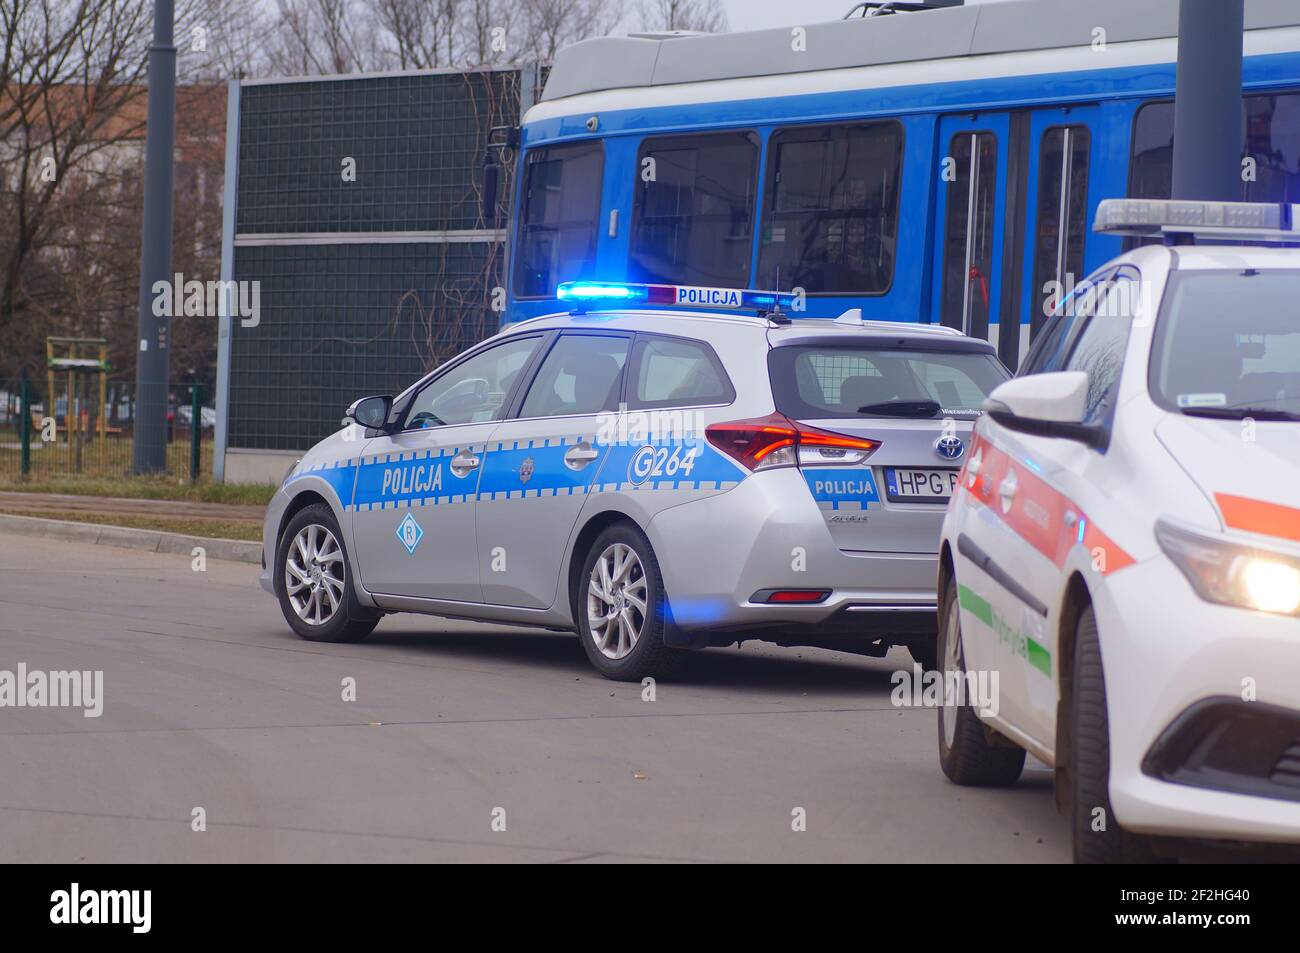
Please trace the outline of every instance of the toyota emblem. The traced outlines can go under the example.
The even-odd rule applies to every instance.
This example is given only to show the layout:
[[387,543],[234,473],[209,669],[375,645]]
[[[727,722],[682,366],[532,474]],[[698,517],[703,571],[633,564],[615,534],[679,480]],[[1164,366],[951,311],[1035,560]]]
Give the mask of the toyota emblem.
[[934,446],[937,456],[945,460],[954,461],[962,457],[965,451],[965,445],[962,439],[956,435],[949,434],[939,437]]

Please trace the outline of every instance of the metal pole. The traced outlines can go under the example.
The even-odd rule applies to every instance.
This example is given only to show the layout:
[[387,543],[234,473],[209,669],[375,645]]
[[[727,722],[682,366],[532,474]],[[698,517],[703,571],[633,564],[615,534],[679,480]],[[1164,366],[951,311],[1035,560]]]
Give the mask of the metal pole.
[[21,454],[21,473],[25,478],[30,472],[31,406],[30,393],[30,383],[25,375],[21,383],[21,395],[20,400],[21,408],[20,432]]
[[156,0],[154,11],[154,37],[149,52],[147,132],[139,299],[137,373],[133,457],[135,474],[163,472],[166,468],[166,415],[169,317],[155,316],[153,306],[155,282],[170,282],[173,199],[173,153],[174,149],[176,48],[173,43],[174,0]]
[[190,478],[191,483],[197,482],[200,468],[201,430],[201,387],[196,384],[192,387],[191,416]]
[[1241,200],[1242,123],[1242,42],[1244,31],[1244,0],[1180,0],[1172,197],[1178,199],[1213,201],[1237,201]]

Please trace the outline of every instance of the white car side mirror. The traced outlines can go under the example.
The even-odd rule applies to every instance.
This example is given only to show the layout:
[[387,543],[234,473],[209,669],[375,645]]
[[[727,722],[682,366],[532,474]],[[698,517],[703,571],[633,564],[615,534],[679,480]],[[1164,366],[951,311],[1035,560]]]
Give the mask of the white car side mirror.
[[1068,371],[1032,375],[1007,381],[995,389],[984,403],[984,409],[994,421],[1012,430],[1030,435],[1075,440],[1103,450],[1108,439],[1104,428],[1085,424],[1089,380],[1086,372]]
[[[985,410],[1004,409],[1019,417],[1061,423],[1082,424],[1085,415],[1088,386],[1088,375],[1080,370],[1032,375],[1010,380],[998,386],[990,395],[985,406]],[[1000,403],[1002,407],[991,407]]]

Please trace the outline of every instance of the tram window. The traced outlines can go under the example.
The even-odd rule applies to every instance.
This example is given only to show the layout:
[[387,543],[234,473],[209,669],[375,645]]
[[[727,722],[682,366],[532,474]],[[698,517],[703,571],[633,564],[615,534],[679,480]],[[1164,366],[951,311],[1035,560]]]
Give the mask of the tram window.
[[560,281],[594,277],[603,159],[600,143],[580,143],[531,150],[526,156],[518,235],[519,248],[516,254],[515,289],[520,298],[552,295]]
[[1174,107],[1173,102],[1154,102],[1140,107],[1135,120],[1130,175],[1130,196],[1138,198],[1165,199],[1170,197],[1172,190]]
[[1037,226],[1035,239],[1034,290],[1038,307],[1031,316],[1033,330],[1037,330],[1065,291],[1083,278],[1085,240],[1088,226],[1087,215],[1090,144],[1090,132],[1084,125],[1049,128],[1043,135],[1040,152]]
[[644,140],[638,157],[630,256],[630,281],[734,287],[747,287],[750,269],[758,157],[758,141],[751,132],[653,138]]
[[1243,200],[1257,202],[1300,203],[1300,94],[1249,95],[1244,101],[1244,156],[1255,160],[1251,176],[1243,176]]
[[759,285],[769,288],[802,288],[808,293],[885,294],[893,280],[898,225],[903,133],[898,122],[865,125],[798,128],[777,131],[771,138],[759,264]]
[[[1273,203],[1300,202],[1300,93],[1251,94],[1243,98],[1243,158],[1254,160],[1243,177],[1242,200]],[[1172,196],[1174,106],[1173,102],[1153,102],[1142,106],[1137,113],[1134,125],[1130,179],[1130,195],[1139,198],[1162,199]]]
[[948,154],[953,160],[953,175],[948,184],[944,236],[942,323],[978,337],[986,337],[988,332],[992,273],[994,254],[993,239],[998,159],[998,146],[995,134],[988,132],[959,132],[952,138]]

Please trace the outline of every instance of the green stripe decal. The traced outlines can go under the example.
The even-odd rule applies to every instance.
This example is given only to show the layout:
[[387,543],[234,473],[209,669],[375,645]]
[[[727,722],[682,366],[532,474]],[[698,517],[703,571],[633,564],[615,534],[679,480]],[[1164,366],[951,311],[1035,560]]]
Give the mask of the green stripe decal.
[[992,626],[992,608],[990,603],[966,586],[959,584],[959,601],[960,607],[970,612],[981,621],[987,625]]
[[1010,647],[1014,653],[1023,656],[1031,666],[1051,678],[1051,654],[1045,646],[1009,625],[1003,618],[994,611],[992,604],[969,587],[958,584],[959,606],[992,629],[999,639]]
[[1027,638],[1027,659],[1031,665],[1049,677],[1051,676],[1051,655],[1044,646],[1032,639]]

